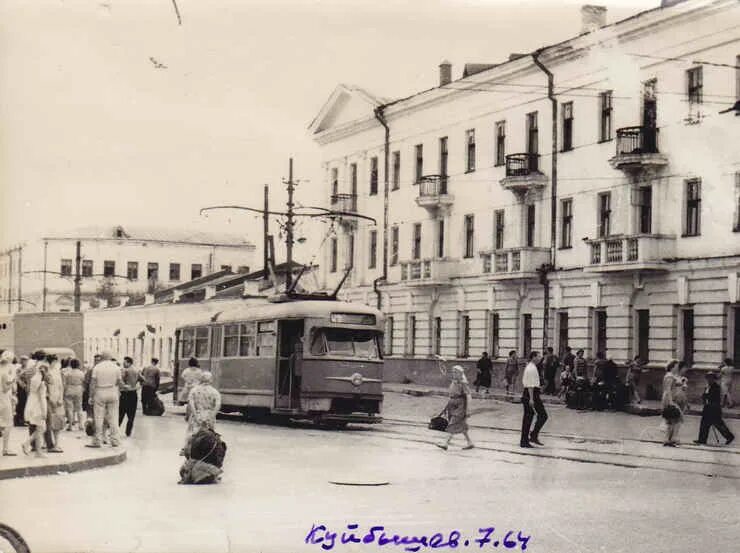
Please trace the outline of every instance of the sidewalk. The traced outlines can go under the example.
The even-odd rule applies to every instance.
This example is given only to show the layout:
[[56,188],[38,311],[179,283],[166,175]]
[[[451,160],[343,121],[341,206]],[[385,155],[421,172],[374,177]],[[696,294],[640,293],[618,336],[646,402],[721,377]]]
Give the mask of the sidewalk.
[[[401,393],[413,396],[447,396],[447,388],[413,384],[391,383],[387,382],[383,384],[384,391],[389,392]],[[643,400],[641,404],[628,404],[625,408],[624,412],[635,415],[644,416],[659,416],[662,411],[660,401],[652,400]],[[509,395],[502,391],[494,389],[488,394],[472,392],[472,399],[507,401],[514,403],[520,403],[521,394],[517,392]],[[723,408],[723,418],[728,419],[740,419],[740,407]],[[564,399],[555,396],[543,395],[542,400],[545,405],[565,405]],[[695,403],[690,406],[687,414],[701,416],[702,406]]]
[[38,458],[33,455],[27,456],[22,452],[21,445],[28,435],[27,427],[15,427],[11,429],[10,444],[10,451],[15,452],[17,456],[0,456],[0,480],[15,478],[56,474],[63,474],[118,464],[126,461],[126,454],[125,445],[114,448],[106,445],[99,449],[85,447],[90,441],[83,431],[62,431],[60,437],[60,446],[64,453],[50,453],[44,452],[47,458]]

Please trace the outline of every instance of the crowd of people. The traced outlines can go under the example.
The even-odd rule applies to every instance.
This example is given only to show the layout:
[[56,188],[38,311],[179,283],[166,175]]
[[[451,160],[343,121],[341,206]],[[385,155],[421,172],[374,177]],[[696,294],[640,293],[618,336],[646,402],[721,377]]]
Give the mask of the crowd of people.
[[150,414],[157,403],[162,404],[156,395],[160,382],[159,359],[152,359],[150,365],[141,371],[134,367],[132,358],[124,357],[122,367],[109,351],[96,354],[92,363],[83,367],[77,358],[59,358],[54,354],[48,354],[40,350],[16,360],[12,351],[0,351],[0,429],[3,446],[2,453],[5,457],[18,455],[9,448],[12,427],[28,427],[28,435],[21,447],[24,454],[45,457],[47,453],[62,453],[62,431],[85,431],[93,437],[89,447],[101,447],[104,442],[116,447],[120,442],[118,428],[127,417],[125,435],[131,437],[138,401],[138,389],[142,388],[142,407],[144,414]]

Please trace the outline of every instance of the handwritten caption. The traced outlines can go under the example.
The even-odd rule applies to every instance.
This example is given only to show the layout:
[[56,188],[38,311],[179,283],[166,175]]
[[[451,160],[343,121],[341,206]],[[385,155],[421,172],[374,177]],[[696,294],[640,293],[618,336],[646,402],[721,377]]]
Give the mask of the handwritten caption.
[[367,545],[399,547],[404,551],[415,553],[423,549],[459,549],[470,548],[474,549],[497,548],[526,551],[532,536],[524,535],[521,531],[509,530],[496,534],[496,527],[479,528],[471,537],[465,537],[460,530],[452,530],[445,533],[439,532],[428,535],[401,535],[388,530],[382,525],[371,526],[366,531],[359,528],[359,524],[348,524],[345,531],[340,533],[331,530],[322,524],[314,524],[305,538],[305,543],[311,545],[318,545],[321,549],[328,551],[340,544],[360,544]]

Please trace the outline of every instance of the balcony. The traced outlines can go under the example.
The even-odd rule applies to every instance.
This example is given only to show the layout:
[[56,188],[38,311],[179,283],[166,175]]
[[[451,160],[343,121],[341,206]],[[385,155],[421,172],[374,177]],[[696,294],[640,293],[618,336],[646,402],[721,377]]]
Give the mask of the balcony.
[[482,253],[481,256],[483,264],[482,271],[492,281],[515,280],[526,280],[539,278],[538,270],[542,265],[550,263],[550,252],[549,248],[521,247],[519,248],[501,249]]
[[600,273],[609,272],[655,270],[665,270],[669,267],[666,260],[675,257],[675,249],[676,241],[675,236],[670,236],[653,234],[647,235],[613,236],[586,241],[589,246],[589,263],[584,268],[584,272],[595,272]]
[[[332,210],[347,213],[357,213],[357,194],[339,193],[331,195],[330,201]],[[357,218],[351,217],[340,217],[339,221],[346,226],[351,227],[356,226]]]
[[429,286],[450,285],[456,263],[454,260],[442,259],[423,259],[406,261],[400,263],[400,283],[412,286]]
[[548,178],[540,170],[539,154],[518,153],[506,155],[506,176],[500,182],[504,189],[509,190],[522,197],[526,194],[542,189],[548,182]]
[[454,196],[448,194],[448,177],[441,175],[425,176],[420,180],[419,187],[419,194],[416,199],[418,205],[431,211],[435,211],[441,208],[446,208],[452,205],[454,201]]
[[650,127],[642,127],[638,126],[618,129],[616,133],[616,154],[609,161],[613,168],[629,172],[635,172],[661,168],[667,164],[667,157],[659,152],[658,145],[658,129]]

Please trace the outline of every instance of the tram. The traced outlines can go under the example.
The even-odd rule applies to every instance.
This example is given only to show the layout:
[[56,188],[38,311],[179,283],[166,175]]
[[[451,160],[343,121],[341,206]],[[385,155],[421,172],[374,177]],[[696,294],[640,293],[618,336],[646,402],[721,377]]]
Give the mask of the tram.
[[203,324],[184,326],[176,330],[176,359],[174,375],[174,401],[181,397],[183,384],[179,376],[192,356],[197,358],[201,368],[212,371],[215,386],[222,395],[222,412],[240,412],[247,416],[255,414],[278,414],[339,427],[351,422],[376,423],[381,421],[383,368],[382,345],[384,320],[381,312],[368,306],[339,301],[313,300],[309,299],[240,306],[219,313]]

